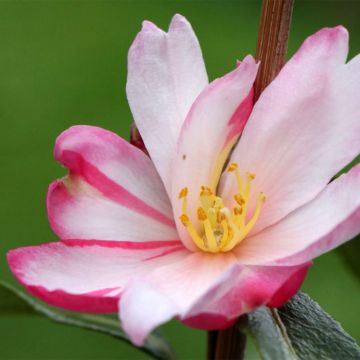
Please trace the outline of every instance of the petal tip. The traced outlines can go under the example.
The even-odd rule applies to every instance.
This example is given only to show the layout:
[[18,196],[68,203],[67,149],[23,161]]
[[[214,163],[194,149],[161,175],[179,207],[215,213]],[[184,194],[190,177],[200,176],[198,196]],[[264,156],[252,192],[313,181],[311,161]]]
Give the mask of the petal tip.
[[251,67],[255,70],[257,70],[259,66],[260,63],[256,61],[252,55],[248,55],[243,59],[244,60],[240,63],[250,67]]
[[61,162],[61,157],[63,150],[63,146],[67,139],[68,139],[75,135],[76,136],[85,132],[90,131],[97,128],[93,126],[83,125],[74,125],[63,131],[57,137],[55,141],[54,152],[54,156],[55,160]]
[[331,42],[342,40],[347,41],[348,37],[348,33],[347,29],[343,26],[339,25],[335,27],[327,27],[320,30],[317,34],[323,36],[325,40],[326,39]]
[[342,25],[339,25],[333,28],[335,32],[336,31],[339,34],[343,36],[348,36],[348,34],[349,34],[347,29]]
[[236,68],[229,74],[233,74],[232,76],[236,77],[239,76],[243,76],[244,72],[253,75],[254,77],[258,69],[259,64],[257,63],[256,62],[252,55],[247,55],[242,61],[238,60],[236,62]]
[[186,26],[190,26],[190,24],[188,20],[182,15],[177,13],[178,14],[175,14],[171,20],[169,28],[169,30],[180,27],[185,25]]
[[141,30],[143,31],[160,30],[155,24],[150,21],[146,20],[145,19],[142,23],[142,28]]
[[317,53],[318,50],[321,53],[326,56],[331,56],[341,60],[341,62],[345,61],[346,56],[348,51],[348,39],[349,37],[347,29],[341,25],[334,27],[326,27],[321,29],[315,33],[309,36],[304,42],[298,51],[294,56],[295,60],[301,58],[303,54],[310,50],[312,52]]

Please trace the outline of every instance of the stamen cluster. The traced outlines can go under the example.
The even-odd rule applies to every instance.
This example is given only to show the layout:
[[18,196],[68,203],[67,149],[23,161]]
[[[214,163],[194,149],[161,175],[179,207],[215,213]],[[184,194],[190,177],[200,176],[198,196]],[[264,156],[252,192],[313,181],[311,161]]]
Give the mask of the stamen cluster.
[[238,191],[234,196],[236,204],[232,210],[225,206],[222,198],[215,195],[213,191],[208,187],[202,185],[199,195],[199,206],[197,209],[197,215],[198,219],[202,225],[202,231],[198,232],[195,228],[188,215],[187,203],[188,189],[187,187],[181,189],[179,193],[179,199],[182,199],[182,213],[180,220],[187,230],[192,239],[198,248],[206,252],[214,253],[230,251],[246,237],[254,226],[259,217],[262,206],[266,199],[264,193],[259,193],[255,210],[249,221],[246,221],[251,191],[251,183],[255,178],[255,174],[251,173],[246,173],[246,180],[244,184],[236,163],[231,163],[228,168],[228,172],[233,172],[236,178]]

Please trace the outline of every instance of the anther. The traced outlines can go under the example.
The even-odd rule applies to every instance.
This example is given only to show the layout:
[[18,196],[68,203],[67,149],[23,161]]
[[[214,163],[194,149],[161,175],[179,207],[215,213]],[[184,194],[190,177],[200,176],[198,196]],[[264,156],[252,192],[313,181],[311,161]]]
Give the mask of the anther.
[[245,200],[242,195],[238,193],[238,194],[235,195],[234,198],[237,203],[241,206],[245,204]]
[[197,210],[198,219],[201,221],[205,221],[207,218],[207,216],[203,208],[199,207]]
[[190,222],[190,220],[188,216],[186,214],[182,214],[179,218],[181,222],[184,226],[188,226]]
[[217,222],[220,223],[227,218],[225,216],[222,212],[218,211],[217,214]]
[[247,174],[246,172],[246,175],[249,181],[250,180],[251,181],[255,179],[255,174],[253,173],[248,172]]
[[231,163],[228,168],[228,172],[232,172],[238,169],[238,165],[235,163]]
[[201,196],[211,196],[213,195],[212,191],[209,187],[201,186],[200,195]]
[[264,204],[266,201],[266,197],[264,193],[262,192],[260,192],[259,197],[259,198]]
[[243,213],[243,209],[239,207],[235,207],[233,210],[235,215],[241,215]]
[[189,188],[185,187],[181,189],[178,196],[180,198],[178,199],[185,198],[188,194],[188,189]]
[[255,178],[255,174],[250,172],[245,173],[244,183],[236,163],[231,163],[228,167],[228,172],[233,172],[236,178],[238,189],[237,193],[234,195],[235,205],[232,210],[224,206],[222,198],[216,195],[214,189],[203,185],[200,189],[199,206],[197,209],[197,217],[202,226],[198,230],[199,224],[196,229],[187,214],[187,196],[189,191],[187,187],[182,188],[179,193],[179,199],[182,199],[182,214],[179,219],[198,248],[203,251],[212,253],[229,251],[242,241],[250,232],[259,218],[263,203],[267,200],[265,195],[262,191],[258,194],[254,211],[250,219],[247,215],[251,192],[251,183]]

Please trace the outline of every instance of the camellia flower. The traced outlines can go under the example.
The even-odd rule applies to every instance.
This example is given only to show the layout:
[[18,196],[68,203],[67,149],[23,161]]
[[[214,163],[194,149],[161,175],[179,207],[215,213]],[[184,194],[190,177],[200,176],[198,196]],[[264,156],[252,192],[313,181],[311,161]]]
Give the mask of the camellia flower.
[[129,51],[127,95],[134,118],[150,157],[109,131],[89,126],[74,126],[60,135],[55,144],[55,158],[69,170],[69,176],[50,184],[47,201],[50,224],[61,241],[11,250],[8,255],[9,266],[18,280],[34,295],[53,305],[76,311],[107,313],[119,311],[122,325],[135,344],[141,344],[152,329],[174,317],[191,326],[203,329],[222,329],[234,323],[238,316],[262,305],[278,307],[296,293],[302,283],[312,259],[354,237],[360,231],[360,165],[330,182],[334,175],[360,153],[360,104],[358,97],[360,86],[360,57],[345,63],[348,50],[348,35],[344,27],[326,28],[309,37],[264,92],[253,108],[253,85],[259,65],[248,55],[233,71],[209,84],[199,45],[190,25],[182,16],[175,15],[167,34],[146,20]]

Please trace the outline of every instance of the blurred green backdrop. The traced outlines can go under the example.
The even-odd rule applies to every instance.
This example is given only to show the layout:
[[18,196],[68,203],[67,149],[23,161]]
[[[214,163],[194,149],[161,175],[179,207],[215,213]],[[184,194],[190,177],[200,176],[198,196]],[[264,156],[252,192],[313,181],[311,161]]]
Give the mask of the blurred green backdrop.
[[[61,131],[74,124],[91,124],[110,129],[127,138],[132,119],[125,96],[126,66],[127,50],[139,29],[143,19],[149,19],[166,29],[173,14],[179,12],[191,21],[201,43],[210,78],[213,79],[234,68],[235,60],[255,51],[260,1],[50,1],[4,1],[0,1],[0,93],[1,147],[0,264],[1,278],[15,283],[6,266],[5,253],[10,248],[49,241],[57,239],[46,222],[45,197],[48,184],[54,179],[64,175],[64,170],[52,159],[52,149],[55,138]],[[23,316],[2,316],[0,320],[0,359],[144,359],[148,357],[129,346],[107,336],[51,323],[46,319]],[[351,273],[335,252],[318,259],[311,270],[303,288],[343,325],[346,330],[360,342],[360,283]],[[303,1],[297,0],[295,6],[294,17],[290,40],[289,54],[293,53],[305,37],[322,27],[343,24],[349,29],[351,37],[351,56],[360,52],[360,1]],[[180,359],[199,359],[205,357],[205,333],[188,329],[173,321],[163,329],[175,347]]]

